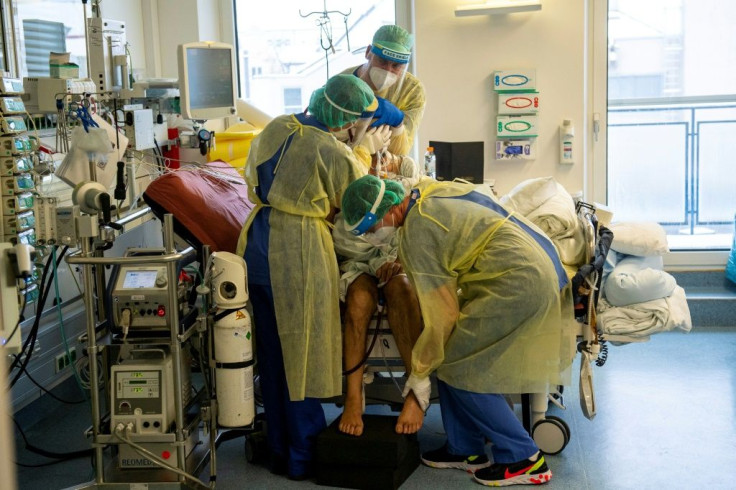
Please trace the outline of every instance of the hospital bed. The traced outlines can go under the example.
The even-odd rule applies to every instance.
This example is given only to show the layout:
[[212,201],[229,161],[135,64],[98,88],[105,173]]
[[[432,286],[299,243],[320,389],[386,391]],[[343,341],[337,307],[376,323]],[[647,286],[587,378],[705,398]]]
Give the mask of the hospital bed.
[[[150,185],[144,194],[144,199],[156,215],[174,214],[174,231],[197,250],[206,244],[214,251],[234,251],[241,228],[254,206],[247,198],[247,189],[242,178],[234,169],[224,162],[213,162],[202,166],[187,168],[165,174]],[[576,326],[582,365],[588,365],[597,361],[600,365],[605,359],[604,339],[599,336],[595,328],[595,306],[602,265],[611,242],[610,232],[596,223],[594,208],[582,204],[578,209],[578,217],[585,241],[586,251],[581,267],[572,274],[575,290],[588,293],[577,295]],[[365,379],[365,404],[387,404],[398,410],[402,405],[401,389],[405,381],[405,370],[384,314],[379,314],[368,329]],[[522,395],[519,400],[509,399],[510,403],[520,402],[523,422],[543,451],[552,455],[562,451],[570,439],[570,429],[561,418],[547,414],[549,402],[562,407],[561,387],[553,387],[552,393]],[[595,409],[591,386],[592,375],[586,368],[581,383],[582,406],[588,417],[594,415]],[[437,391],[433,382],[433,395]]]

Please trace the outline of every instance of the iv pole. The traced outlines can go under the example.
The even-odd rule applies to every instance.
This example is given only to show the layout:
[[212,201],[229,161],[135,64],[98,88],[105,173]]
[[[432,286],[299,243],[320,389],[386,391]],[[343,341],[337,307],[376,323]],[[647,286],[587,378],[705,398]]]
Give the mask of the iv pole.
[[350,51],[349,33],[347,23],[347,19],[353,9],[349,9],[347,13],[337,10],[327,10],[327,0],[323,0],[323,11],[315,11],[304,14],[299,9],[299,14],[303,19],[315,15],[320,15],[317,19],[317,24],[320,29],[320,43],[321,47],[325,52],[325,58],[327,79],[329,76],[329,51],[332,51],[332,55],[336,53],[333,41],[331,21],[329,15],[332,14],[339,14],[343,16],[347,43],[347,50]]

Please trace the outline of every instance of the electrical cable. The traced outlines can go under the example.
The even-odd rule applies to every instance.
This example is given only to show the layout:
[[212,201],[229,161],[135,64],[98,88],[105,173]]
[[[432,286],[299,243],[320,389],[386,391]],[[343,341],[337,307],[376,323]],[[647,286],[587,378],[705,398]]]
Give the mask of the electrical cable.
[[23,320],[25,311],[27,304],[26,296],[24,294],[22,299],[23,303],[21,307],[18,320],[16,324],[11,332],[5,340],[5,344],[9,343],[14,336],[19,330],[21,324]]
[[13,421],[19,432],[23,440],[25,445],[24,447],[31,452],[52,459],[56,459],[65,460],[74,459],[82,457],[86,457],[93,453],[93,449],[89,448],[89,449],[74,451],[66,453],[59,453],[45,450],[34,445],[29,442],[26,435],[14,417]]
[[[10,366],[8,372],[9,374],[17,366],[20,361],[20,357],[27,349],[30,342],[31,342],[32,337],[29,333],[26,340],[23,345],[20,354],[16,355],[14,362]],[[44,267],[40,283],[41,283],[41,293],[43,292],[43,285],[45,284],[47,275],[51,267],[48,260]],[[43,296],[40,293],[39,297]],[[34,327],[36,322],[34,320]],[[36,315],[37,318],[40,315]],[[31,331],[33,333],[33,327]]]
[[165,171],[165,162],[163,154],[158,142],[154,136],[155,153],[157,152],[156,158],[157,162],[161,175],[163,175]]
[[[14,377],[10,384],[10,389],[14,386],[23,373],[31,359],[37,337],[44,306],[51,288],[51,278],[44,284],[45,277],[50,269],[48,261],[42,275],[41,284],[47,286],[40,292],[40,300],[37,306],[37,313],[30,333],[19,355],[16,355],[11,367],[11,371],[22,361],[22,366]],[[65,246],[56,263],[56,268],[70,247]],[[21,356],[25,351],[25,356],[21,361]]]
[[51,461],[46,463],[31,465],[32,464],[27,464],[21,463],[17,461],[14,462],[16,465],[25,468],[37,468],[55,465],[58,464],[64,463],[69,460],[64,459],[60,459],[60,460]]
[[23,370],[29,380],[36,386],[54,399],[62,403],[72,405],[80,404],[86,402],[86,400],[72,401],[65,400],[57,396],[50,391],[46,388],[41,385],[32,377],[25,367]]

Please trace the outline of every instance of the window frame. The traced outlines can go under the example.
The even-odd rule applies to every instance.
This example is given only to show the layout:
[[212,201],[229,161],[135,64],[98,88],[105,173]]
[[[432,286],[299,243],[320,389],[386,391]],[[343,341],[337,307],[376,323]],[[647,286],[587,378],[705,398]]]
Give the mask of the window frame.
[[[585,179],[591,191],[592,201],[608,204],[607,191],[608,187],[607,166],[607,127],[608,105],[607,93],[608,87],[608,21],[609,1],[588,0],[588,19],[590,27],[588,31],[588,43],[591,47],[589,55],[592,69],[589,74],[591,88],[592,126],[589,156],[591,157],[589,174]],[[723,270],[729,256],[729,250],[676,250],[664,255],[664,264],[666,269],[672,271],[707,270]]]

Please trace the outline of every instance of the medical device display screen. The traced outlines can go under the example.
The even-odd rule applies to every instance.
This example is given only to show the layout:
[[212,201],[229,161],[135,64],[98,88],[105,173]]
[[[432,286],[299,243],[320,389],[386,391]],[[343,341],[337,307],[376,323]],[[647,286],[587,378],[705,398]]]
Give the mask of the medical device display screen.
[[186,52],[187,74],[189,85],[189,100],[191,109],[199,109],[229,107],[233,105],[233,95],[234,91],[232,75],[231,50],[227,49],[207,48],[188,48]]
[[136,372],[120,372],[117,381],[117,394],[119,398],[135,399],[136,398],[156,398],[160,397],[160,388],[161,384],[160,379],[161,371],[138,371]]
[[157,275],[157,270],[129,270],[131,271],[126,271],[123,283],[123,288],[127,289],[154,288]]

